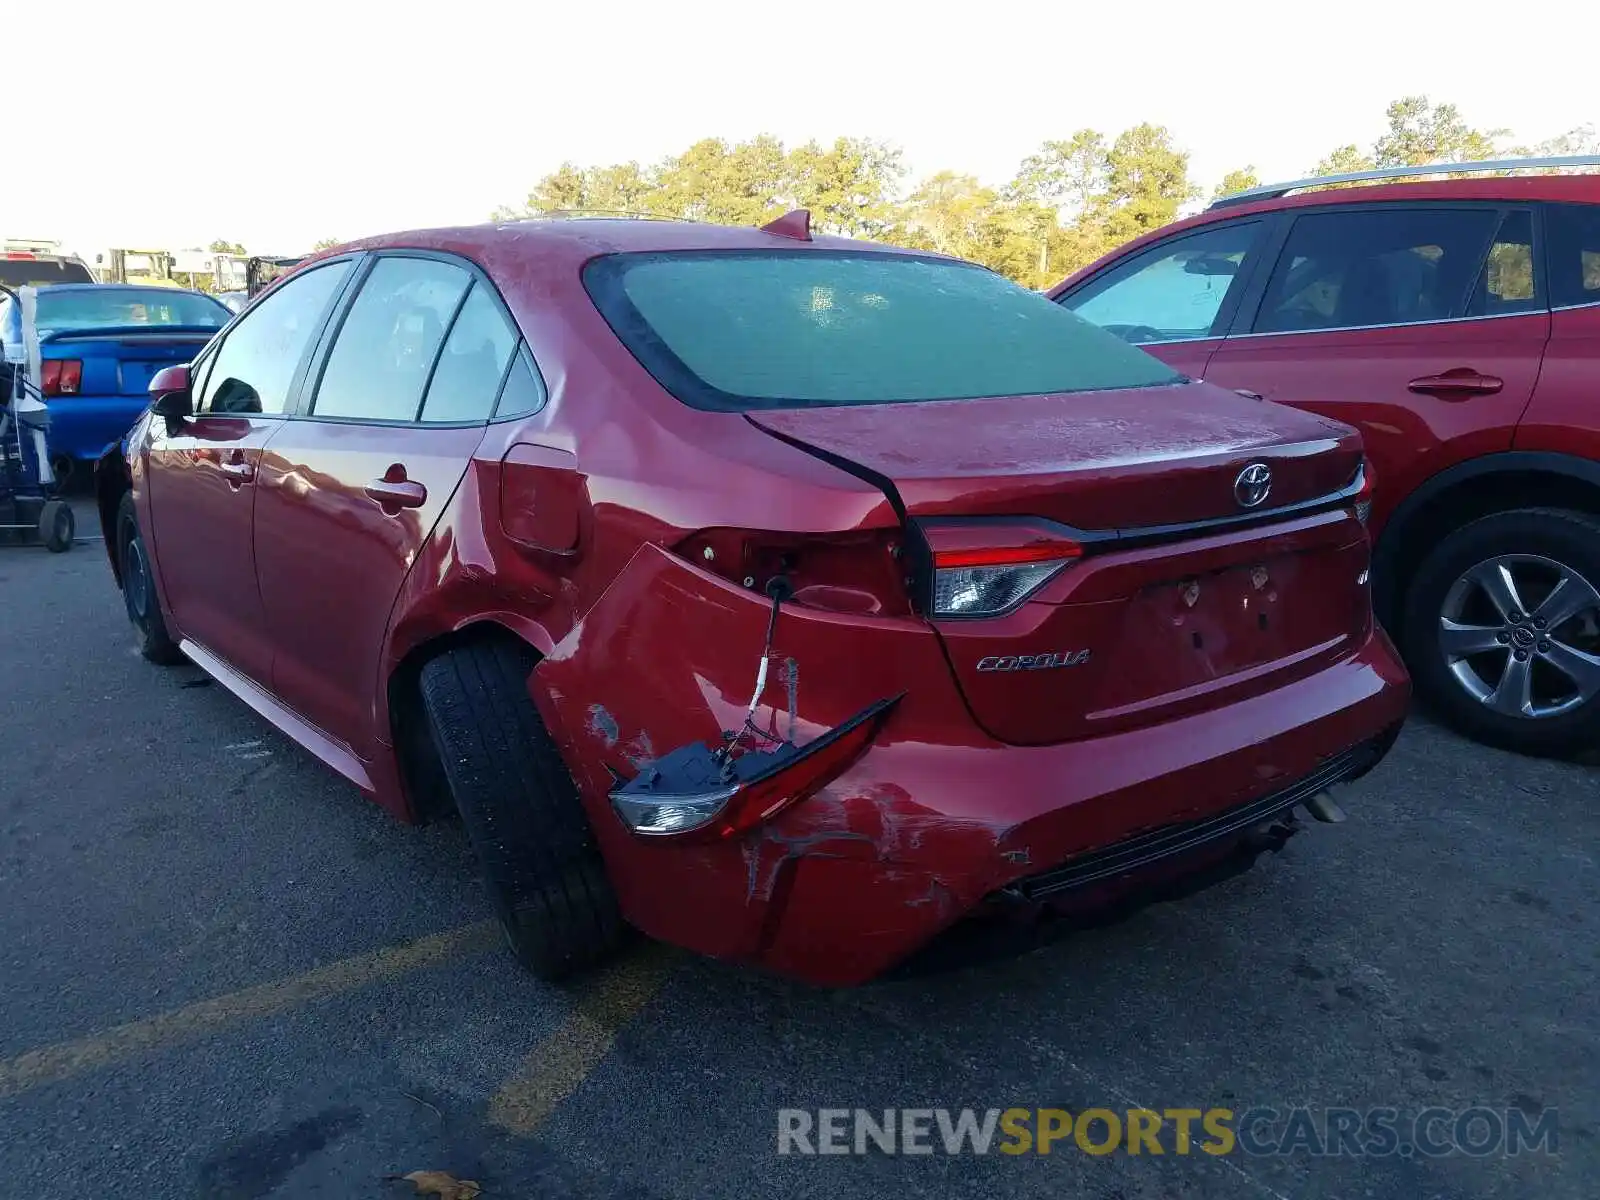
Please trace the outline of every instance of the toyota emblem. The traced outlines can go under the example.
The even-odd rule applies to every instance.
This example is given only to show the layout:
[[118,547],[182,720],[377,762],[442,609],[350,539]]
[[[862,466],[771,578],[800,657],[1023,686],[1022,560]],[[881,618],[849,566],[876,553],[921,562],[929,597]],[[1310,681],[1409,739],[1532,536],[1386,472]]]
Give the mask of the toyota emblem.
[[1234,496],[1241,507],[1252,508],[1259,506],[1266,500],[1271,490],[1272,478],[1271,468],[1266,463],[1253,463],[1243,469],[1237,477],[1234,486]]

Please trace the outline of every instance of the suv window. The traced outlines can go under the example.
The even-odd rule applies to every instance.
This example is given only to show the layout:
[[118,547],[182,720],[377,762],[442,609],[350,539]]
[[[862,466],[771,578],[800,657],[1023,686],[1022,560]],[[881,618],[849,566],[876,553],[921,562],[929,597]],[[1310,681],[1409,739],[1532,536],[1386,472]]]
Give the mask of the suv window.
[[486,422],[493,408],[509,360],[516,346],[517,338],[485,284],[475,283],[456,317],[435,368],[421,412],[423,422]]
[[1600,303],[1600,205],[1552,204],[1545,209],[1549,244],[1547,258],[1550,274],[1551,306],[1562,307]]
[[1533,250],[1532,217],[1528,210],[1509,212],[1504,218],[1492,244],[1468,309],[1468,316],[1493,316],[1534,310],[1539,307]]
[[1217,325],[1230,290],[1242,280],[1244,261],[1258,240],[1262,225],[1257,221],[1232,223],[1163,243],[1102,274],[1092,282],[1060,300],[1063,305],[1089,321],[1134,343],[1151,343],[1198,339],[1220,334]]
[[1254,326],[1254,332],[1289,332],[1381,326],[1451,319],[1465,315],[1469,291],[1475,286],[1499,217],[1493,210],[1415,208],[1314,213],[1297,218],[1270,280]]
[[219,414],[282,414],[289,403],[288,391],[300,363],[333,298],[351,270],[349,260],[316,267],[284,283],[264,298],[230,331],[213,359],[196,405],[196,412]]
[[472,279],[467,270],[438,260],[402,257],[380,258],[367,277],[348,312],[329,355],[311,409],[315,416],[410,422],[417,418],[424,390],[448,328]]

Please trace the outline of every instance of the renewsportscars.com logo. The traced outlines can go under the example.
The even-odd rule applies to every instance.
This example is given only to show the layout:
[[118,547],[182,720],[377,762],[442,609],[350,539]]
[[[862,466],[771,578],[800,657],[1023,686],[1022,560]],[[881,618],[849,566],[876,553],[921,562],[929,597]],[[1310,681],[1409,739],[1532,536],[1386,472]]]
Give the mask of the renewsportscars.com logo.
[[1277,1108],[1262,1106],[1238,1112],[1224,1108],[1123,1109],[1091,1108],[1078,1112],[1055,1108],[779,1109],[776,1151],[781,1155],[1049,1154],[1056,1150],[1099,1155],[1229,1154],[1380,1157],[1488,1156],[1559,1152],[1557,1110],[1547,1108],[1533,1116],[1519,1108],[1425,1108],[1411,1112],[1393,1108]]

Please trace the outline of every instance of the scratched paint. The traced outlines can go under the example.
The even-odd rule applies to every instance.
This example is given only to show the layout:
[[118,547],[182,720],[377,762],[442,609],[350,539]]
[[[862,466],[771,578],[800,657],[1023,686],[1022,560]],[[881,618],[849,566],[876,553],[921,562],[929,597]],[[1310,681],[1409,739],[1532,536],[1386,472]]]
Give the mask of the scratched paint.
[[596,703],[590,705],[588,710],[589,718],[587,727],[589,732],[602,740],[607,748],[614,747],[619,739],[620,731],[617,721],[603,705]]

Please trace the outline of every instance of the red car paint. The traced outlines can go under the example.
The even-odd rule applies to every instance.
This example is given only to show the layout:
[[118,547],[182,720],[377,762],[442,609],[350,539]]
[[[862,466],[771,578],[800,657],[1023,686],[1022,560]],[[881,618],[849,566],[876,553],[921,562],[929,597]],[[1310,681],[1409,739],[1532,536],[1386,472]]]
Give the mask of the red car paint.
[[[534,416],[451,428],[350,423],[295,416],[202,416],[173,431],[151,414],[131,432],[124,459],[168,627],[194,661],[402,820],[425,816],[406,776],[403,714],[417,664],[461,634],[494,627],[520,637],[542,656],[528,687],[576,779],[626,918],[654,937],[833,984],[875,976],[1006,886],[1074,855],[1271,793],[1364,742],[1383,748],[1405,715],[1409,683],[1367,603],[1365,530],[1351,508],[1361,451],[1348,427],[1200,384],[1100,393],[748,413],[702,411],[675,400],[621,344],[584,290],[579,272],[594,256],[635,250],[854,250],[860,243],[727,228],[627,221],[568,221],[421,232],[372,239],[305,263],[415,249],[460,257],[496,284],[543,376],[549,400]],[[831,784],[748,833],[726,840],[639,838],[622,825],[606,802],[610,787],[669,749],[739,727],[772,609],[755,576],[788,554],[797,591],[775,622],[773,674],[755,722],[803,744],[881,699],[902,693],[867,752]],[[960,517],[1047,517],[1083,532],[1085,556],[1003,617],[935,621],[920,613],[904,585],[907,521],[923,521],[938,545],[977,538]],[[1242,466],[1270,462],[1279,475],[1261,520],[1243,523],[1232,491]],[[978,673],[980,659],[1090,651],[1078,665],[1027,673]],[[1152,536],[1107,541],[1136,526]]]
[[[1524,313],[1323,332],[1249,334],[1250,312],[1241,311],[1218,336],[1142,346],[1190,376],[1333,417],[1358,428],[1379,480],[1371,517],[1380,615],[1395,616],[1389,584],[1420,556],[1438,527],[1425,510],[1448,503],[1462,514],[1450,528],[1488,510],[1467,493],[1504,493],[1527,502],[1592,509],[1600,500],[1600,408],[1595,402],[1600,307],[1555,308],[1546,305]],[[1243,220],[1368,208],[1484,206],[1537,213],[1550,204],[1600,205],[1600,177],[1590,175],[1457,179],[1321,190],[1216,207],[1128,242],[1062,281],[1046,293],[1071,307],[1073,295],[1130,258],[1177,237]],[[1451,388],[1451,376],[1487,380],[1485,388]],[[1431,390],[1418,381],[1443,379],[1445,385]],[[1547,240],[1542,228],[1534,234],[1537,249]]]

